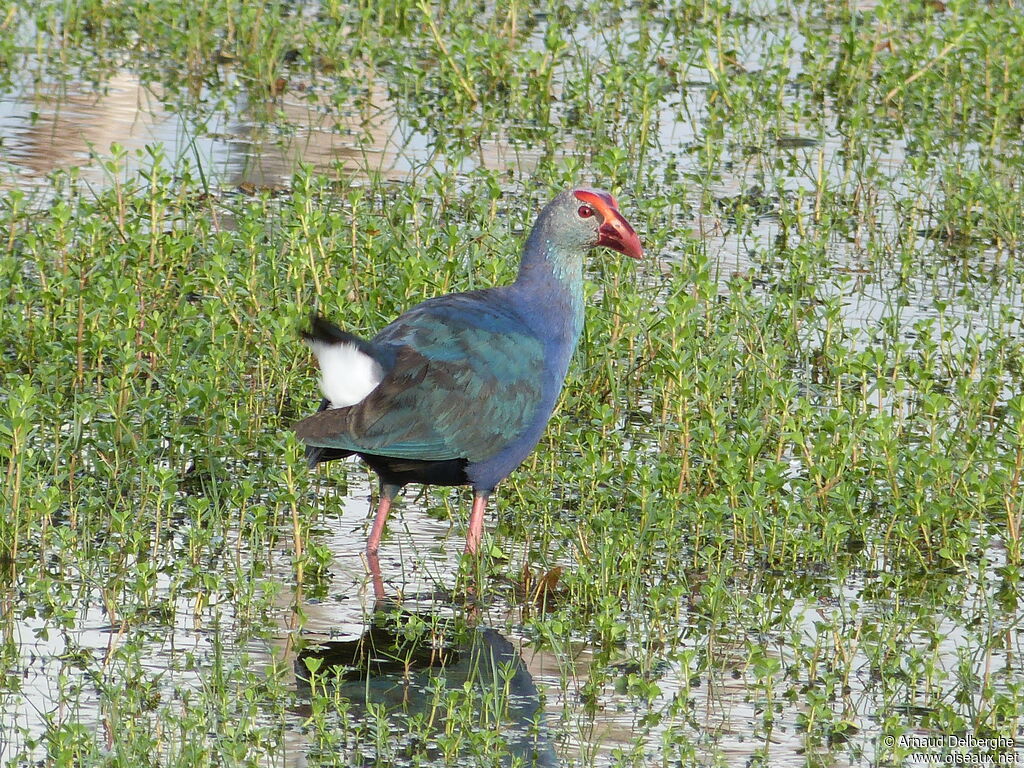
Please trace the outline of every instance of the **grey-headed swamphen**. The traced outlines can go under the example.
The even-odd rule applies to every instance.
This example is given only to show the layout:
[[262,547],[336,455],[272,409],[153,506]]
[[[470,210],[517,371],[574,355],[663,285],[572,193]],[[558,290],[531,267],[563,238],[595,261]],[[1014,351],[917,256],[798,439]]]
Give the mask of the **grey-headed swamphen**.
[[524,247],[517,279],[510,285],[434,297],[408,310],[367,342],[318,317],[305,336],[319,362],[324,400],[320,411],[296,424],[296,435],[305,443],[310,465],[358,454],[380,477],[380,501],[366,549],[371,568],[379,575],[377,549],[394,496],[407,483],[472,486],[474,497],[465,550],[474,554],[480,545],[486,501],[497,485],[527,457],[538,441],[554,409],[584,321],[583,256],[589,249],[602,245],[637,259],[644,253],[637,234],[618,209],[614,196],[599,189],[581,188],[562,192],[542,210]]

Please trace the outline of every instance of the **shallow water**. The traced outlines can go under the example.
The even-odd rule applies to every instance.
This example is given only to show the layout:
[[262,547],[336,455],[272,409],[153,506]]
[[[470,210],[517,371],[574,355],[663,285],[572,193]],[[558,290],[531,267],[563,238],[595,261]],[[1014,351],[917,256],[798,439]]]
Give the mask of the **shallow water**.
[[[623,648],[619,678],[587,689],[597,654],[580,629],[569,653],[555,654],[527,635],[522,606],[498,597],[473,615],[474,626],[507,639],[538,691],[554,752],[565,765],[700,763],[734,765],[877,764],[874,745],[885,729],[877,714],[893,706],[914,707],[917,691],[894,704],[875,678],[882,643],[841,645],[839,626],[884,624],[886,606],[876,574],[861,574],[841,583],[800,573],[777,579],[751,565],[734,588],[747,596],[766,594],[780,623],[765,629],[764,643],[775,651],[759,670],[749,663],[741,639],[718,626],[711,648],[687,605],[674,656],[640,676],[659,690],[647,698],[619,686],[639,648]],[[310,505],[320,512],[314,539],[333,555],[315,597],[296,587],[286,544],[268,552],[239,551],[235,568],[253,569],[266,560],[261,579],[276,586],[271,616],[242,616],[217,588],[181,595],[175,577],[161,572],[152,596],[166,617],[128,633],[96,591],[80,599],[70,629],[54,630],[51,618],[23,597],[28,585],[4,584],[5,631],[18,656],[7,664],[19,680],[0,694],[0,762],[44,754],[43,738],[58,725],[104,732],[109,747],[117,737],[108,727],[112,702],[104,697],[102,675],[119,675],[120,653],[129,653],[149,672],[155,706],[172,706],[187,690],[202,696],[205,678],[225,667],[277,670],[296,691],[294,706],[279,716],[266,714],[265,725],[287,748],[266,747],[265,765],[307,765],[312,748],[309,703],[293,675],[300,646],[359,639],[374,620],[373,600],[363,558],[372,487],[362,470],[349,468],[345,493],[325,482]],[[412,129],[382,82],[369,74],[358,96],[340,107],[309,81],[288,81],[282,93],[261,103],[229,90],[229,107],[198,115],[125,67],[95,82],[20,80],[0,95],[0,190],[21,189],[43,207],[51,194],[48,176],[73,171],[83,183],[102,188],[149,165],[155,143],[171,168],[179,161],[199,167],[214,193],[236,188],[286,190],[300,162],[328,175],[412,183],[432,169],[495,169],[525,184],[544,152],[500,135],[481,140],[475,153],[450,157],[437,149],[437,137]],[[744,275],[768,300],[786,279],[787,264],[771,263],[768,246],[780,235],[780,201],[760,192],[772,170],[764,154],[783,155],[792,164],[782,189],[812,204],[820,178],[837,187],[850,183],[839,136],[808,136],[798,120],[777,135],[775,147],[730,146],[708,190],[717,205],[690,217],[724,294]],[[919,321],[943,319],[955,345],[995,324],[1000,304],[1017,311],[1003,333],[1021,331],[1021,283],[965,276],[961,263],[946,259],[932,276],[900,281],[895,264],[877,262],[863,241],[837,239],[828,253],[824,295],[838,297],[843,325],[866,347],[883,318],[896,317],[900,338],[913,341]],[[991,579],[972,580],[947,578],[959,601],[934,602],[944,613],[894,641],[903,654],[930,657],[949,698],[980,695],[957,680],[970,675],[1006,691],[1022,652],[1019,616],[979,627],[997,586]],[[417,500],[411,492],[393,517],[380,556],[387,592],[427,616],[466,616],[465,606],[452,598],[469,501],[464,495],[446,497],[455,525],[439,516],[437,495]],[[694,67],[681,94],[658,103],[656,166],[676,165],[679,173],[700,173],[699,146],[712,78]],[[834,744],[808,755],[804,696],[820,682],[791,679],[798,657],[838,654],[857,672],[838,691],[828,690],[831,710],[848,725],[856,751]],[[872,149],[872,158],[894,193],[905,189],[906,143],[895,140]],[[909,225],[889,200],[879,202],[873,235],[898,239]],[[750,39],[737,66],[756,70],[777,37]],[[708,674],[694,675],[677,657],[711,655]],[[1006,564],[1006,552],[994,547],[980,552],[990,574]],[[1001,253],[993,246],[974,253],[979,272],[999,262]],[[530,560],[522,542],[500,541],[512,563]],[[908,229],[926,231],[934,225],[924,204]],[[657,256],[667,263],[681,260],[681,238]],[[128,153],[115,171],[103,165],[115,145]],[[608,41],[586,35],[576,42],[586,51],[603,47]],[[798,33],[789,41],[796,69],[805,42]],[[939,251],[935,238],[918,234],[919,249]],[[364,710],[352,716],[356,730],[374,721]],[[925,192],[937,199],[943,194],[938,173]],[[781,103],[787,109],[801,98],[795,84]],[[188,531],[177,531],[174,548],[187,549]],[[935,295],[950,297],[949,311],[939,314]],[[737,209],[754,209],[746,225],[737,223]],[[578,152],[573,141],[561,148],[567,158]],[[973,302],[955,300],[966,289]],[[408,702],[393,707],[408,716]],[[568,551],[559,564],[572,568]],[[699,207],[695,198],[679,206]]]

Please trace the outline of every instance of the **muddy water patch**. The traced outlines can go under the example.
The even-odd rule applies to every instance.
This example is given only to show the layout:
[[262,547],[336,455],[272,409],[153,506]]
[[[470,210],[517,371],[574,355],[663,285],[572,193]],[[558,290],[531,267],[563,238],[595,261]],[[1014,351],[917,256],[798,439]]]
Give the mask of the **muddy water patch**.
[[[310,81],[298,82],[261,102],[248,95],[239,94],[228,108],[199,111],[175,106],[157,83],[143,83],[136,74],[122,69],[99,85],[72,81],[0,93],[0,186],[46,194],[48,174],[73,170],[86,182],[100,190],[115,183],[114,173],[126,179],[151,166],[156,155],[174,172],[179,162],[194,167],[214,188],[287,189],[301,165],[330,177],[406,181],[424,173],[446,172],[471,173],[477,169],[529,174],[549,152],[519,139],[494,134],[480,138],[475,147],[451,156],[437,151],[436,137],[415,131],[400,116],[384,82],[370,79],[364,91],[353,93],[353,101],[339,104],[336,97]],[[112,153],[122,161],[116,166],[108,165]]]
[[102,189],[114,182],[104,165],[115,147],[124,152],[128,162],[116,172],[131,176],[149,163],[150,148],[158,144],[172,171],[178,162],[197,165],[210,183],[217,187],[279,188],[288,186],[300,163],[308,164],[316,171],[332,175],[342,173],[365,177],[371,173],[401,181],[431,157],[425,141],[402,127],[380,84],[371,84],[362,110],[351,106],[324,108],[313,91],[289,91],[265,102],[254,103],[240,95],[230,108],[200,116],[190,110],[170,109],[159,85],[145,84],[134,74],[122,69],[99,86],[74,82],[8,92],[0,97],[0,135],[4,152],[4,184],[11,188],[44,189],[46,175],[75,168],[81,178]]

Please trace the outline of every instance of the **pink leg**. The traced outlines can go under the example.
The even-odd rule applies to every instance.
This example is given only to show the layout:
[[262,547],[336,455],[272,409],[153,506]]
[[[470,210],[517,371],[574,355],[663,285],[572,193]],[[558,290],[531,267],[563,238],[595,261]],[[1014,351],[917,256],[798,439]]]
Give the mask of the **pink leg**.
[[367,564],[373,582],[375,598],[377,600],[383,600],[385,596],[378,555],[379,545],[393,499],[399,490],[399,486],[381,485],[380,498],[372,529],[366,547]]
[[366,548],[367,555],[376,555],[382,535],[394,498],[400,490],[401,486],[382,483],[380,490],[380,498],[376,514]]
[[377,553],[367,551],[367,564],[373,585],[375,601],[379,602],[385,600],[385,594],[382,576]]
[[478,553],[483,532],[484,520],[484,514],[489,495],[488,493],[478,493],[474,494],[474,498],[466,541],[465,552],[475,555]]

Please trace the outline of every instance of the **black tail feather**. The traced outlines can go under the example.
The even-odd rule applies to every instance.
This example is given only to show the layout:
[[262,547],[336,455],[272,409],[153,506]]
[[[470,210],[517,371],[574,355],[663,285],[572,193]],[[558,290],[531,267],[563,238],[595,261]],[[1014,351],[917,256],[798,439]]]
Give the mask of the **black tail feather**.
[[347,344],[354,346],[361,352],[377,361],[385,370],[389,370],[394,364],[394,354],[393,350],[379,348],[372,343],[342,329],[332,322],[321,316],[313,314],[310,319],[310,327],[300,332],[304,340],[311,344],[317,342],[328,345]]
[[354,345],[366,354],[372,354],[372,345],[368,342],[353,334],[343,330],[331,321],[321,316],[314,314],[310,316],[310,327],[301,331],[302,337],[309,342],[321,342],[329,345],[345,343]]
[[310,469],[314,468],[320,463],[346,458],[355,452],[341,449],[329,448],[307,445],[305,449],[305,455]]

